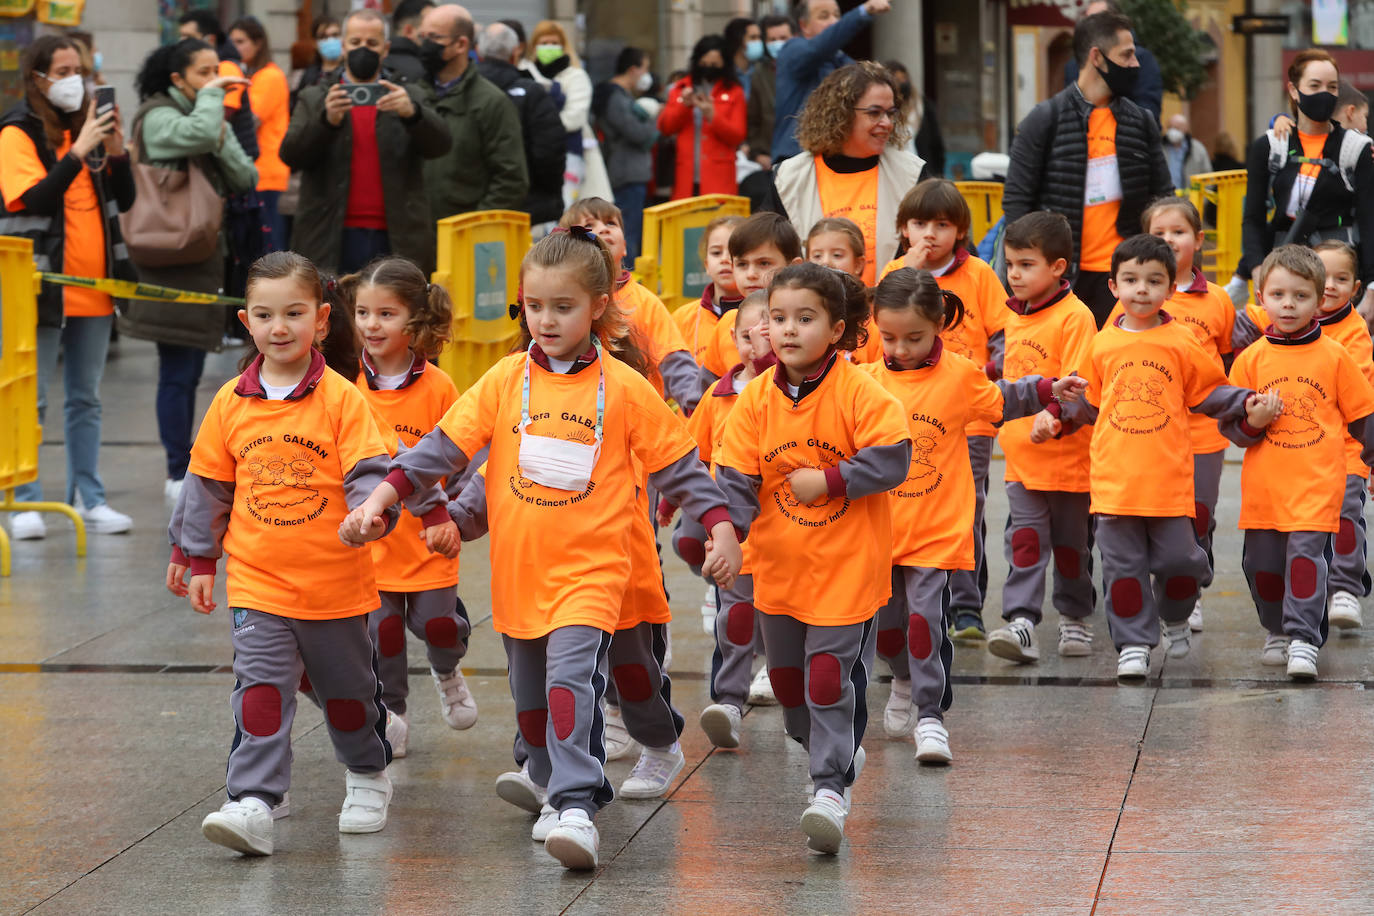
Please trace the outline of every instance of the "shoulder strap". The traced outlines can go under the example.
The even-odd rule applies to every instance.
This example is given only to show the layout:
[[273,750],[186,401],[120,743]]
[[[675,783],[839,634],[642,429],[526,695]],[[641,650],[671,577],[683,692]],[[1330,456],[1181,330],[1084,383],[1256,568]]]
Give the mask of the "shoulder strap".
[[1269,142],[1268,170],[1272,184],[1273,177],[1284,168],[1290,155],[1290,150],[1287,138],[1281,139],[1275,136],[1274,130],[1270,129],[1265,132]]
[[1355,189],[1354,182],[1355,171],[1361,156],[1367,156],[1371,141],[1370,137],[1348,129],[1343,132],[1341,144],[1338,155],[1338,169],[1343,182],[1348,192],[1353,193]]

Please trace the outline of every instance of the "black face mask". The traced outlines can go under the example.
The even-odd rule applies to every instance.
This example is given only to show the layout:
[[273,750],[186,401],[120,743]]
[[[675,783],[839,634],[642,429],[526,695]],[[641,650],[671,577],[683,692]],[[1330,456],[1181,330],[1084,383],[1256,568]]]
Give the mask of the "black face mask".
[[1298,105],[1299,111],[1314,122],[1324,122],[1329,121],[1335,111],[1337,100],[1336,94],[1324,91],[1309,94],[1299,92]]
[[1097,68],[1109,90],[1114,97],[1130,97],[1136,85],[1140,67],[1123,67],[1104,55],[1103,59],[1106,65],[1106,70]]
[[447,62],[443,56],[447,46],[427,38],[421,45],[419,51],[419,58],[426,72],[431,76],[436,76],[445,66]]
[[697,68],[697,82],[701,82],[705,83],[709,86],[714,84],[723,78],[725,72],[723,67],[713,66],[706,66]]
[[375,51],[366,47],[358,47],[349,51],[346,58],[348,71],[352,78],[360,82],[371,82],[379,71],[381,60],[380,55]]

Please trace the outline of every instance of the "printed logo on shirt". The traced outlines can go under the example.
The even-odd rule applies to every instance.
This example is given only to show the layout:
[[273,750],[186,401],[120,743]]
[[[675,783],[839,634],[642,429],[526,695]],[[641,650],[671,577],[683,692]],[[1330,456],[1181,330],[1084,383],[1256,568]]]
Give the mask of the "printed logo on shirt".
[[943,474],[932,461],[932,455],[946,431],[946,427],[935,418],[916,413],[911,415],[913,439],[913,457],[906,480],[892,491],[898,498],[921,498],[933,492],[942,484]]
[[1199,343],[1205,345],[1212,335],[1211,329],[1205,321],[1197,316],[1184,314],[1180,320],[1193,331]]
[[1282,413],[1265,429],[1265,439],[1277,447],[1288,449],[1302,449],[1322,442],[1326,435],[1316,416],[1317,404],[1327,399],[1325,389],[1316,381],[1302,377],[1295,379],[1286,376],[1275,380],[1261,388],[1262,392],[1278,389],[1283,399]]
[[1030,338],[1022,338],[1011,343],[1004,358],[1004,375],[1009,381],[1041,373],[1039,369],[1042,360],[1048,359],[1049,355],[1042,345]]
[[[300,525],[317,519],[329,506],[329,499],[311,485],[316,471],[315,459],[328,457],[328,452],[311,440],[288,433],[277,443],[269,436],[250,444],[241,451],[239,459],[246,463],[254,478],[243,497],[249,515],[265,525],[279,527]],[[281,449],[285,444],[298,446],[288,451]]]
[[1122,432],[1134,434],[1150,434],[1164,429],[1173,419],[1164,405],[1165,386],[1157,377],[1162,376],[1172,383],[1172,374],[1165,368],[1146,360],[1139,363],[1129,362],[1121,367],[1113,382],[1112,407],[1108,419],[1113,427]]
[[966,333],[966,327],[973,319],[973,313],[966,308],[965,319],[953,328],[942,331],[940,335],[945,345],[953,352],[965,358],[972,360],[974,356],[974,351]]
[[[775,506],[782,515],[802,527],[822,527],[838,520],[846,514],[851,502],[849,498],[835,499],[825,494],[813,503],[802,503],[793,492],[787,478],[793,471],[811,468],[824,471],[837,465],[848,456],[830,443],[810,437],[802,447],[798,441],[788,441],[764,455],[765,464],[777,463],[773,468],[782,478],[772,497]],[[801,447],[803,454],[795,453]]]

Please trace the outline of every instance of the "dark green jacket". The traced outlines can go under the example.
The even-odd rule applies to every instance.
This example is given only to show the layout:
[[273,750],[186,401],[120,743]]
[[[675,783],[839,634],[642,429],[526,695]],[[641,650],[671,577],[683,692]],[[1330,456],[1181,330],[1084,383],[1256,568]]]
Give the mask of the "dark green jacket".
[[470,64],[457,84],[442,92],[431,84],[425,87],[426,98],[443,119],[454,139],[452,146],[445,154],[424,163],[424,182],[435,220],[466,212],[498,209],[521,210],[529,190],[529,183],[522,132],[516,107],[502,90],[479,74],[476,66]]

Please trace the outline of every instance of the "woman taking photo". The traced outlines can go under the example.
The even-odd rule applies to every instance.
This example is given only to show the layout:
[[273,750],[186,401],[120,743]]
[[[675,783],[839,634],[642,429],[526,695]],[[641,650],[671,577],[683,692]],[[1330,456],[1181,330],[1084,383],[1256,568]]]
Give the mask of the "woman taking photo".
[[288,246],[279,209],[280,198],[289,185],[290,169],[280,160],[279,149],[288,127],[290,115],[290,94],[286,75],[272,60],[265,29],[255,17],[248,16],[237,21],[230,27],[229,37],[238,52],[251,85],[248,90],[252,109],[258,119],[257,138],[260,151],[255,163],[259,178],[257,187],[263,222],[268,229],[267,248],[269,252],[283,249]]
[[666,103],[657,121],[660,134],[676,136],[676,169],[672,199],[679,199],[709,194],[736,194],[738,190],[736,170],[736,150],[744,140],[747,130],[747,101],[731,64],[727,62],[726,41],[719,35],[709,35],[700,39],[693,48],[688,75],[670,87]]
[[[0,194],[4,201],[0,234],[32,239],[36,269],[96,278],[138,279],[132,265],[122,255],[124,248],[115,211],[124,212],[133,204],[135,190],[118,110],[96,117],[94,100],[86,93],[80,46],[65,36],[44,34],[27,46],[20,67],[25,97],[0,119]],[[125,533],[131,528],[131,518],[110,508],[98,469],[101,428],[100,385],[110,339],[115,304],[107,293],[43,283],[38,298],[38,422],[45,422],[47,383],[57,368],[59,349],[64,353],[63,368],[65,450],[67,467],[66,501],[75,505],[95,533]],[[47,532],[39,512],[18,512],[11,520],[15,539],[43,538]],[[42,501],[42,489],[37,481],[15,489],[18,502]]]

